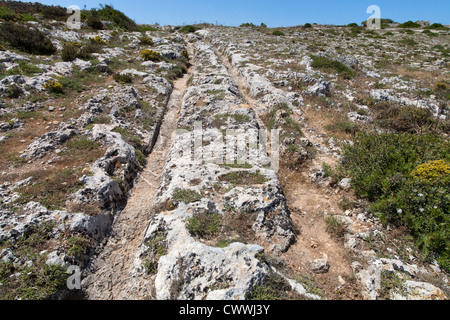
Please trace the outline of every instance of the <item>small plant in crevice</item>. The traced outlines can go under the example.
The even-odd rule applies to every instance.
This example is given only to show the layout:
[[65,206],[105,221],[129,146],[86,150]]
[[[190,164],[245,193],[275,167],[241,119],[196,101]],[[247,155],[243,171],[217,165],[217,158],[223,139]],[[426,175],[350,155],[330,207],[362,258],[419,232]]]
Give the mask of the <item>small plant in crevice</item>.
[[220,232],[223,218],[220,214],[207,212],[197,213],[192,216],[186,220],[186,227],[191,235],[196,237],[203,238],[211,238],[215,236]]
[[200,201],[203,198],[201,194],[194,190],[177,188],[173,191],[172,195],[172,199],[173,203],[178,203],[182,202],[186,204],[187,204]]
[[144,266],[148,274],[152,275],[156,274],[158,266],[159,259],[167,253],[167,234],[162,232],[158,232],[149,239],[144,242],[144,247],[145,245],[146,250],[141,258],[143,262],[143,266]]

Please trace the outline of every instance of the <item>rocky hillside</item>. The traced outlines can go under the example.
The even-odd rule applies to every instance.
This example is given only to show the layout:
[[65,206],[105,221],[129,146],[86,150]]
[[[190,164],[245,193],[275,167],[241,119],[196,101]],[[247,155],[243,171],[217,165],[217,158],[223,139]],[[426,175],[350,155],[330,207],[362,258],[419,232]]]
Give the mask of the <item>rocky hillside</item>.
[[[106,7],[85,13],[81,30],[68,30],[63,21],[53,20],[57,8],[19,7],[0,7],[0,196],[0,299],[62,299],[66,298],[107,299],[444,299],[448,298],[450,149],[448,141],[449,58],[449,30],[442,26],[408,29],[397,26],[375,31],[356,26],[309,26],[275,30],[251,25],[239,28],[210,26],[164,28],[135,25],[115,11],[112,21],[104,21]],[[77,265],[82,271],[81,291],[67,289],[68,267]]]

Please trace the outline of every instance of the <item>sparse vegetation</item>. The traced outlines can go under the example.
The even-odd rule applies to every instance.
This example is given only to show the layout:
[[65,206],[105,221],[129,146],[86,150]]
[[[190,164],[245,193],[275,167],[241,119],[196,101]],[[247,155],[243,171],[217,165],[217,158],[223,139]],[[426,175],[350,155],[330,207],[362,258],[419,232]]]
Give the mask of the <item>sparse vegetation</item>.
[[352,184],[357,194],[373,202],[372,210],[379,213],[383,221],[393,223],[400,226],[408,227],[418,242],[420,248],[429,253],[436,252],[441,256],[437,259],[444,268],[448,268],[450,254],[448,250],[447,223],[450,203],[445,191],[449,188],[448,162],[450,162],[450,144],[445,140],[439,137],[428,135],[394,134],[359,134],[353,146],[348,146],[344,154],[343,166],[351,178]]
[[42,32],[36,29],[27,27],[16,23],[6,22],[0,24],[0,40],[4,43],[8,43],[12,47],[28,53],[33,54],[49,55],[54,54],[57,50],[49,38]]
[[195,214],[190,218],[186,219],[186,226],[191,235],[201,238],[210,238],[216,236],[220,231],[222,220],[222,216],[219,214],[206,212],[204,213],[199,213]]
[[193,190],[187,189],[180,189],[178,188],[173,191],[172,196],[172,201],[175,203],[183,202],[183,203],[187,204],[200,201],[202,197],[199,193]]
[[332,71],[336,72],[340,75],[345,79],[350,79],[354,77],[355,75],[355,71],[338,61],[329,59],[330,58],[325,57],[321,57],[312,55],[311,57],[313,61],[311,65],[314,69],[315,68],[327,71]]
[[330,216],[326,218],[326,228],[327,232],[336,238],[340,240],[343,240],[343,238],[347,232],[347,225],[341,220],[340,219],[333,216]]
[[266,182],[268,180],[258,171],[254,173],[245,171],[234,171],[219,177],[220,182],[221,181],[225,181],[235,186],[243,185],[247,185],[262,184]]

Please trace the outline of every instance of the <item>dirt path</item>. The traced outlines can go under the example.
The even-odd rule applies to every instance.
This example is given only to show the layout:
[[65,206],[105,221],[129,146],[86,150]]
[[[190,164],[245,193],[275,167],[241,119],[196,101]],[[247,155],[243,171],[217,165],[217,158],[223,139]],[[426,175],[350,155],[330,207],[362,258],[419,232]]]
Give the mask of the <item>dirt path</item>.
[[82,286],[90,300],[135,300],[144,299],[148,294],[146,286],[141,279],[133,278],[131,273],[136,253],[140,245],[152,212],[153,199],[159,186],[161,176],[165,162],[171,143],[171,136],[176,127],[183,97],[192,68],[183,77],[174,81],[174,86],[161,127],[159,136],[152,152],[147,159],[147,166],[138,178],[129,198],[125,209],[116,217],[112,227],[112,231],[107,243],[101,253],[92,264],[91,269],[92,273],[82,281]]
[[[323,297],[327,299],[355,299],[358,294],[355,287],[350,266],[351,262],[348,252],[342,242],[330,236],[326,230],[326,225],[323,212],[331,214],[344,214],[338,205],[341,195],[336,194],[326,187],[318,187],[311,182],[308,176],[310,168],[320,165],[324,162],[333,164],[336,160],[329,154],[318,154],[314,160],[309,162],[298,170],[292,170],[282,166],[277,174],[290,209],[294,230],[298,230],[297,241],[283,256],[288,267],[298,275],[311,279],[320,289]],[[232,66],[228,59],[216,49],[216,53],[226,67],[238,86],[239,90],[252,109],[255,111],[260,128],[264,129],[265,125],[259,116],[262,116],[261,112],[265,112],[259,105],[258,101],[251,96],[247,83],[236,67]],[[310,264],[313,260],[326,258],[330,264],[329,273],[317,275],[311,272]],[[314,144],[319,143],[324,145],[324,141],[313,134],[315,130],[309,130],[310,122],[304,131],[304,136]],[[266,150],[270,156],[271,149],[270,140]]]

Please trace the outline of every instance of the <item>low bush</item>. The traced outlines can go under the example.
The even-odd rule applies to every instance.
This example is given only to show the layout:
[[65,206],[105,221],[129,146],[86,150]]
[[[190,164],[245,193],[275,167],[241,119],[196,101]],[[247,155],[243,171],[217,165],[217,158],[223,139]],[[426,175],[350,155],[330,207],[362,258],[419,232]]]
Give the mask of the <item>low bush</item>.
[[282,31],[278,30],[275,31],[274,32],[273,30],[272,35],[277,36],[285,36],[285,35]]
[[56,20],[61,21],[66,20],[69,15],[67,12],[67,9],[64,8],[59,6],[46,6],[41,12],[44,18],[50,20]]
[[433,24],[427,27],[427,29],[436,30],[444,30],[446,31],[450,29],[439,23],[433,23]]
[[350,121],[346,120],[341,120],[343,121],[336,121],[335,123],[325,126],[325,129],[331,132],[337,133],[338,132],[343,132],[348,134],[355,135],[359,130],[359,129],[358,125]]
[[325,57],[318,57],[320,56],[310,55],[313,60],[311,64],[312,67],[315,68],[327,71],[332,71],[336,72],[340,75],[345,79],[350,79],[354,77],[355,75],[355,71],[338,61]]
[[64,170],[56,172],[50,177],[36,181],[32,184],[23,187],[18,190],[20,197],[16,202],[23,204],[32,201],[38,202],[50,210],[59,210],[64,208],[68,195],[82,187],[81,183],[79,181],[82,175],[80,171],[72,169],[64,169]]
[[139,29],[137,24],[131,19],[122,12],[118,10],[113,8],[113,6],[109,5],[100,5],[100,9],[92,9],[91,12],[93,16],[99,19],[106,21],[110,21],[114,23],[115,27],[127,31],[136,31]]
[[29,14],[22,14],[20,18],[21,21],[26,22],[33,21],[37,21],[37,18]]
[[97,19],[99,18],[93,16],[89,16],[88,20],[87,21],[87,25],[93,29],[98,30],[103,30],[104,28],[104,26],[100,19]]
[[95,37],[90,39],[91,43],[102,45],[106,45],[107,44],[106,41],[99,36],[95,36]]
[[427,132],[435,122],[435,120],[430,110],[426,108],[422,108],[409,105],[405,106],[400,106],[383,103],[374,105],[375,115],[375,120],[379,126],[399,132],[418,133]]
[[155,51],[146,49],[147,50],[142,50],[140,53],[142,59],[146,61],[159,61],[161,60],[161,56],[160,53]]
[[0,20],[3,21],[16,21],[20,19],[20,15],[18,14],[13,10],[6,7],[0,7]]
[[338,218],[332,216],[325,218],[326,226],[326,231],[331,235],[336,238],[336,239],[341,240],[343,239],[348,230],[347,226],[343,221]]
[[399,190],[402,184],[416,166],[427,161],[446,158],[450,159],[450,144],[440,137],[429,135],[398,134],[392,133],[385,134],[363,133],[359,133],[356,138],[353,146],[347,146],[344,151],[342,164],[352,181],[352,184],[358,196],[365,197],[373,201],[385,196],[389,196]]
[[55,80],[49,80],[46,84],[45,82],[44,88],[50,92],[55,93],[63,93],[64,91],[62,84]]
[[400,28],[420,28],[421,26],[421,25],[412,21],[408,21],[404,23],[403,23],[397,26]]
[[36,29],[31,28],[15,23],[7,22],[0,24],[0,40],[5,43],[7,43],[12,47],[28,53],[42,55],[50,55],[56,52],[57,50],[50,39],[42,32]]
[[351,178],[351,182],[357,195],[367,199],[372,202],[371,211],[378,214],[383,222],[407,227],[416,240],[419,246],[432,260],[434,253],[438,255],[437,259],[443,268],[449,269],[450,265],[450,231],[448,227],[450,220],[449,212],[450,208],[450,199],[448,191],[450,187],[450,143],[443,138],[431,135],[394,134],[383,134],[365,133],[358,135],[353,145],[345,148],[341,169]]
[[253,287],[245,296],[246,300],[270,301],[279,300],[289,300],[290,296],[291,296],[293,291],[291,285],[280,275],[272,271],[263,281],[262,283]]
[[418,44],[417,42],[412,39],[408,38],[404,38],[406,39],[403,39],[399,41],[398,42],[398,43],[408,46],[414,46]]
[[129,74],[123,74],[117,73],[113,75],[113,78],[116,82],[124,84],[129,84],[133,82],[133,76]]
[[9,98],[15,99],[18,98],[24,93],[22,88],[15,84],[13,84],[9,86],[6,91],[6,96]]
[[206,212],[204,213],[199,213],[195,214],[190,218],[186,219],[186,226],[191,235],[202,238],[209,238],[214,236],[218,234],[220,230],[222,222],[222,216],[219,214]]
[[52,299],[59,292],[65,288],[66,282],[69,275],[66,271],[65,267],[48,265],[46,264],[47,254],[41,251],[49,248],[49,243],[52,239],[51,235],[55,226],[51,221],[30,227],[24,235],[19,237],[15,242],[8,240],[6,246],[11,249],[15,257],[22,261],[32,261],[32,264],[18,263],[11,263],[0,260],[0,297],[4,300],[37,300]]
[[193,190],[176,188],[173,192],[172,195],[172,200],[174,203],[178,203],[182,202],[186,204],[187,204],[200,201],[203,197],[197,192]]
[[222,176],[218,177],[220,181],[225,181],[235,186],[243,185],[247,185],[264,184],[267,180],[264,175],[262,175],[259,170],[255,173],[248,172],[244,171],[234,171],[236,172],[231,172]]
[[191,25],[187,25],[183,27],[179,30],[179,32],[184,33],[191,33],[195,32],[200,29],[196,27]]
[[68,62],[75,60],[77,57],[79,52],[79,48],[76,47],[70,43],[65,43],[61,52],[61,57],[63,61]]
[[153,40],[150,38],[146,36],[142,36],[144,37],[139,38],[140,44],[143,45],[153,46],[154,44]]

